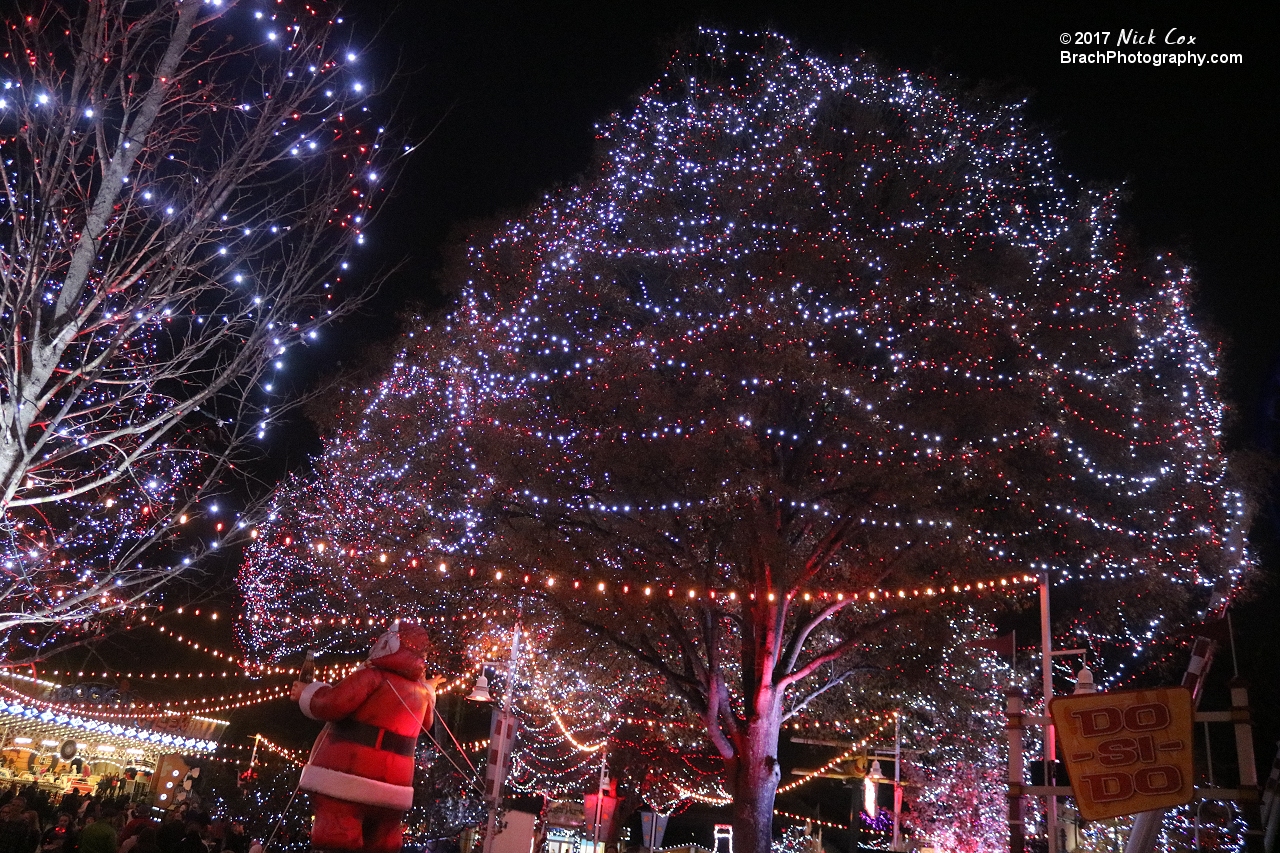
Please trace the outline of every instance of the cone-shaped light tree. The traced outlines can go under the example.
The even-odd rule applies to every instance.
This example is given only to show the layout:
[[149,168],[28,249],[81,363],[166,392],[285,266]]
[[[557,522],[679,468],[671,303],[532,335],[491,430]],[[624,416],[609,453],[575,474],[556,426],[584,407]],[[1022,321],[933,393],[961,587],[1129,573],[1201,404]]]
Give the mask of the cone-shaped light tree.
[[270,654],[345,643],[341,615],[443,615],[448,589],[486,590],[590,631],[664,681],[719,753],[739,851],[765,853],[770,841],[780,725],[838,692],[855,698],[869,673],[880,679],[928,646],[927,626],[969,596],[1003,594],[1041,572],[1116,599],[1135,584],[1187,609],[1202,608],[1246,569],[1240,498],[1227,485],[1218,432],[1221,415],[1212,356],[1188,321],[1186,271],[1167,259],[1134,263],[1113,231],[1111,197],[1086,195],[1077,203],[1055,181],[1050,149],[1012,107],[971,102],[922,77],[805,56],[780,37],[702,33],[630,112],[601,127],[602,159],[581,185],[552,193],[527,214],[474,241],[451,275],[458,301],[448,316],[410,331],[387,378],[356,397],[311,475],[286,482],[242,569],[245,644]]

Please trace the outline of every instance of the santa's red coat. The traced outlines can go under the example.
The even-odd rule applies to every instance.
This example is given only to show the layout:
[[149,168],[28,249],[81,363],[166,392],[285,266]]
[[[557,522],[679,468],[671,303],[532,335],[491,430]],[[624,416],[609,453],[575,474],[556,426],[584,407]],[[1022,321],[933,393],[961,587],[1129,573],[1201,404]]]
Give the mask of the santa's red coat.
[[424,662],[420,654],[407,648],[374,659],[334,686],[319,681],[306,686],[299,701],[302,712],[313,719],[330,721],[317,739],[308,764],[303,769],[300,788],[352,803],[404,811],[412,806],[414,761],[413,746],[423,727],[431,724],[434,705],[434,688],[423,679]]

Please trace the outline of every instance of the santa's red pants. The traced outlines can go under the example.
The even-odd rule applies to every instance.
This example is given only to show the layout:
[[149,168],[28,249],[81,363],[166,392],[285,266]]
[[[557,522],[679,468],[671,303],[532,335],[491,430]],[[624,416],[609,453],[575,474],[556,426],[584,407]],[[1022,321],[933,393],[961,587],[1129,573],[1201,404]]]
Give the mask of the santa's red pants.
[[392,853],[401,849],[403,838],[402,811],[354,803],[311,792],[315,818],[311,834],[311,848],[323,850],[361,850],[379,853]]

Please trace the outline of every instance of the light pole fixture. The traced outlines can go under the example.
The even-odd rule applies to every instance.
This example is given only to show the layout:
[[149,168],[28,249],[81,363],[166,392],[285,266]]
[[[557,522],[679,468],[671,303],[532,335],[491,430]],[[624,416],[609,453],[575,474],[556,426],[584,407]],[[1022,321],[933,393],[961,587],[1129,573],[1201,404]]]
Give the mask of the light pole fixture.
[[473,689],[466,699],[470,701],[485,703],[494,701],[489,689],[489,683],[487,678],[482,669],[481,673],[477,679]]
[[[500,817],[502,809],[502,786],[505,780],[510,753],[515,741],[517,727],[513,704],[518,666],[523,604],[521,600],[513,630],[502,705],[494,708],[491,724],[489,752],[485,775],[484,799],[489,807],[482,853],[493,853],[495,840],[504,825]],[[483,666],[471,698],[480,696],[489,697],[488,679],[483,675]]]
[[1092,694],[1097,692],[1097,687],[1093,677],[1092,671],[1085,665],[1083,665],[1077,674],[1073,695]]

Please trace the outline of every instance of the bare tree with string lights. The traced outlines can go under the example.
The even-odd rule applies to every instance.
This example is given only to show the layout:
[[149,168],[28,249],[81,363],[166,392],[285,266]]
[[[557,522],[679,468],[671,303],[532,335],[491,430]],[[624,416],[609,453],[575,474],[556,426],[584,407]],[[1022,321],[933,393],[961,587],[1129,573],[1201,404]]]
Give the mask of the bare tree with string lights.
[[0,75],[0,329],[4,343],[0,363],[0,628],[10,660],[45,654],[49,640],[95,631],[103,614],[130,608],[228,534],[235,516],[210,517],[209,496],[225,490],[249,452],[288,403],[276,378],[289,349],[305,343],[354,304],[340,299],[346,267],[385,183],[383,163],[401,152],[386,149],[335,8],[274,3],[264,12],[230,2],[35,2],[6,21]]
[[[800,719],[837,719],[851,707],[929,714],[929,700],[960,714],[936,668],[996,602],[1047,572],[1093,632],[1089,641],[1104,656],[1160,647],[1159,636],[1235,586],[1248,568],[1243,498],[1227,482],[1214,354],[1190,322],[1187,270],[1169,257],[1138,261],[1116,233],[1113,196],[1069,191],[1056,179],[1051,149],[1014,106],[977,102],[924,77],[804,56],[781,37],[702,33],[633,109],[600,128],[604,154],[582,185],[557,191],[492,234],[477,235],[455,270],[456,308],[411,330],[387,378],[349,399],[345,416],[310,475],[287,481],[240,574],[250,613],[240,627],[247,646],[277,657],[307,646],[341,648],[364,628],[340,619],[356,601],[362,613],[474,620],[493,595],[596,639],[659,681],[720,757],[719,786],[685,794],[730,804],[737,851],[765,853],[770,843],[782,726]],[[625,679],[621,690],[643,690],[646,679]]]

